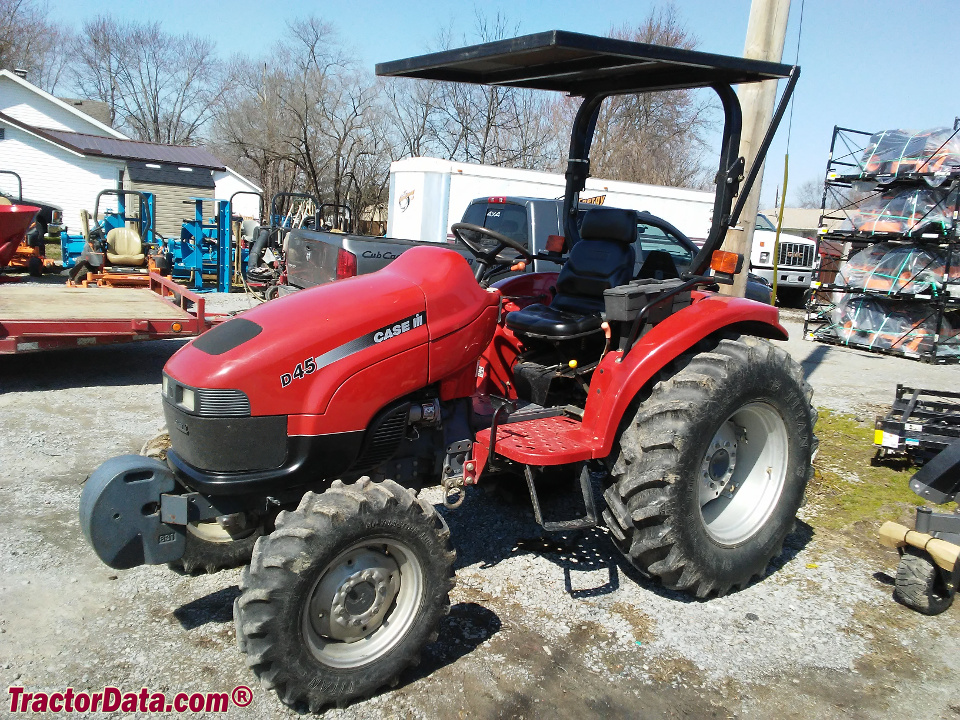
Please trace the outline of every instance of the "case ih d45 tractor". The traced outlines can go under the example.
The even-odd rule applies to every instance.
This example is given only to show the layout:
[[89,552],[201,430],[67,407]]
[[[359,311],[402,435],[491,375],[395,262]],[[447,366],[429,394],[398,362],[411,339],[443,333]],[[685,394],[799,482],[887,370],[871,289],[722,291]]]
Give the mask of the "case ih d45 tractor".
[[[615,544],[642,573],[701,597],[728,592],[763,574],[792,526],[812,469],[814,412],[799,366],[766,339],[786,339],[775,308],[710,291],[739,271],[742,257],[717,251],[728,227],[734,224],[798,76],[796,67],[554,31],[379,65],[378,74],[562,91],[583,98],[572,129],[564,206],[565,233],[548,257],[563,264],[559,273],[525,273],[495,280],[530,257],[523,244],[476,225],[457,224],[452,229],[478,259],[474,272],[460,254],[442,247],[414,247],[379,272],[306,290],[257,307],[193,340],[170,359],[163,373],[163,405],[172,445],[165,463],[138,456],[113,457],[92,473],[81,496],[81,526],[100,558],[114,569],[165,561],[208,570],[249,561],[234,608],[238,640],[254,673],[286,703],[315,708],[364,696],[395,680],[433,638],[449,604],[455,554],[445,521],[414,489],[443,482],[450,505],[488,472],[511,473],[529,488],[535,518],[550,532],[604,525]],[[599,208],[578,219],[577,200],[588,174],[590,141],[601,104],[608,96],[711,86],[720,98],[725,118],[712,229],[688,273],[678,278],[668,255],[651,253],[635,277],[636,214]],[[732,84],[790,78],[736,207],[730,210],[744,175],[744,160],[737,157],[742,115]],[[556,493],[565,474],[584,517],[564,521],[544,519],[538,489]]]

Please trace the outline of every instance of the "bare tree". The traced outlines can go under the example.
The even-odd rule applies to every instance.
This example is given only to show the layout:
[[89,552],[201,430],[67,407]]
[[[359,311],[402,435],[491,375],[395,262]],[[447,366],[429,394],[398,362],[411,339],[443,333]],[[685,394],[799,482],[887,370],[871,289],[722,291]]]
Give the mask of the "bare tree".
[[212,40],[191,35],[171,35],[163,32],[160,23],[120,22],[105,15],[85,22],[81,35],[74,42],[73,80],[79,91],[87,97],[105,102],[110,108],[111,122],[122,127],[141,140],[160,143],[189,144],[196,142],[225,92],[225,82]]
[[50,19],[47,4],[34,0],[0,0],[0,67],[11,70],[20,68],[27,71],[28,80],[49,92],[54,92],[62,77],[67,60],[66,45],[66,31]]
[[[552,146],[553,129],[547,121],[551,107],[546,95],[535,91],[493,86],[406,80],[390,84],[388,92],[395,140],[395,151],[398,156],[434,155],[469,162],[527,168],[541,166]],[[473,36],[463,38],[463,44],[494,41],[517,34],[520,27],[511,27],[505,17],[499,14],[490,19],[477,10]],[[453,46],[453,33],[448,29],[441,32],[437,44],[441,50]]]
[[818,179],[808,179],[797,186],[793,193],[794,203],[796,207],[803,208],[820,208],[822,205],[824,189],[823,181]]
[[[710,180],[709,170],[701,163],[704,147],[703,134],[711,126],[710,105],[693,90],[677,90],[672,92],[616,96],[605,100],[598,117],[591,153],[591,174],[611,179],[675,186],[704,187]],[[655,9],[637,28],[623,27],[614,29],[609,35],[618,39],[690,49],[698,46],[698,40],[684,26],[672,4],[663,9]],[[571,123],[576,109],[576,103],[564,99],[561,103],[561,112]]]
[[213,131],[216,145],[228,158],[235,159],[241,168],[255,171],[268,195],[278,190],[309,191],[324,201],[349,205],[358,213],[385,200],[390,158],[392,152],[382,87],[358,68],[353,60],[341,47],[333,28],[315,16],[291,23],[285,41],[260,64],[236,58],[231,67],[232,87],[218,112]]
[[287,77],[281,70],[266,63],[253,61],[238,57],[231,62],[229,72],[229,89],[216,115],[211,128],[212,146],[226,162],[251,178],[255,178],[268,200],[278,191],[303,187],[299,180],[301,174],[291,152],[289,137],[296,133],[290,128],[290,115],[284,114],[277,90],[286,83]]

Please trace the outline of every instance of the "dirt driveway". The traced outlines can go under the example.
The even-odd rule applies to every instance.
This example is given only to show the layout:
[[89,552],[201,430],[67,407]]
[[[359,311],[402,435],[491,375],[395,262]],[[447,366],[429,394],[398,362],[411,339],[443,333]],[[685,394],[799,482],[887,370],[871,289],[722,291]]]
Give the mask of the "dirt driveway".
[[[874,534],[881,518],[838,529],[823,521],[823,507],[813,493],[802,522],[768,577],[733,595],[699,603],[646,582],[621,562],[603,532],[545,542],[519,488],[473,489],[461,510],[446,513],[458,552],[458,585],[439,640],[396,688],[326,716],[348,718],[544,717],[940,718],[960,716],[960,691],[956,690],[958,608],[936,618],[925,618],[892,602],[890,580],[897,558],[877,547]],[[226,717],[266,718],[296,715],[257,685],[236,647],[231,619],[239,571],[187,578],[160,566],[115,573],[100,563],[81,538],[76,514],[81,483],[93,467],[112,455],[135,452],[162,427],[158,374],[177,343],[159,343],[0,359],[0,695],[0,717],[10,714],[8,686],[48,692],[118,687],[124,691],[226,691],[245,684],[253,689],[253,702],[246,708],[232,707]],[[957,388],[960,368],[931,366],[792,340],[789,349],[806,367],[821,406],[872,420],[873,407],[890,401],[896,381]]]

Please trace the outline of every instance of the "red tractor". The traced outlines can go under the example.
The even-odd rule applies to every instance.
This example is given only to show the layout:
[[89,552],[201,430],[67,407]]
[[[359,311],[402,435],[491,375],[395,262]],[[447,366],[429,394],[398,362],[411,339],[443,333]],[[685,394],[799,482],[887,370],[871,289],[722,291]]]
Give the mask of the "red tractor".
[[[85,484],[80,509],[82,528],[99,557],[114,569],[167,561],[209,570],[249,561],[234,609],[238,639],[254,672],[287,703],[315,709],[369,694],[397,677],[435,636],[454,584],[454,549],[445,520],[414,490],[442,482],[452,506],[463,499],[463,490],[493,471],[525,478],[536,519],[549,532],[604,525],[616,545],[642,573],[700,597],[736,590],[763,573],[789,533],[812,471],[815,414],[801,368],[769,340],[787,339],[774,307],[712,292],[741,269],[742,257],[717,251],[729,226],[734,225],[799,74],[796,67],[555,31],[378,65],[378,74],[563,91],[584,98],[573,126],[564,205],[566,238],[544,256],[563,265],[559,273],[525,273],[495,280],[531,257],[525,245],[482,227],[460,223],[452,229],[477,258],[475,271],[456,251],[416,246],[379,272],[309,289],[260,306],[213,329],[179,350],[163,369],[163,406],[172,444],[165,463],[138,456],[115,457],[101,465]],[[611,95],[712,86],[722,102],[725,120],[712,229],[688,273],[679,278],[668,254],[651,252],[635,277],[636,214],[597,207],[578,217],[578,196],[588,175],[590,141],[602,101]],[[739,150],[741,110],[732,84],[790,78],[770,129],[733,210],[745,169]],[[543,517],[538,484],[556,494],[564,475],[585,505],[580,519],[553,522]]]

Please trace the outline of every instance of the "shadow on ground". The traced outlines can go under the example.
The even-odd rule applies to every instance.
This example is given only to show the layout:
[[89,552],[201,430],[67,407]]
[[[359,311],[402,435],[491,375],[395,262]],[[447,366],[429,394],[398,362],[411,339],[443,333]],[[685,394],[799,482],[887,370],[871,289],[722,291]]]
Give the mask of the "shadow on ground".
[[172,354],[185,344],[187,340],[160,340],[110,346],[92,347],[8,356],[0,356],[0,392],[37,392],[66,389],[84,389],[106,386],[112,387],[161,383],[161,370]]
[[241,594],[238,585],[232,585],[194,600],[175,609],[172,614],[185,630],[192,630],[210,623],[224,623],[233,621],[233,605],[235,598]]
[[[481,570],[494,566],[508,558],[526,554],[535,554],[543,557],[563,569],[566,592],[573,598],[594,597],[615,592],[624,578],[659,596],[682,603],[710,601],[697,599],[686,593],[666,588],[657,581],[647,577],[629,562],[616,547],[603,526],[570,533],[548,533],[535,522],[526,489],[518,478],[500,477],[485,490],[474,487],[468,489],[465,504],[457,510],[437,507],[450,527],[457,554],[456,569],[477,565]],[[766,574],[774,573],[796,558],[815,536],[810,524],[797,520],[793,531],[785,539],[782,553],[769,564]],[[585,588],[576,581],[600,570],[604,579],[599,583]],[[760,578],[752,581],[747,587],[764,580]]]

